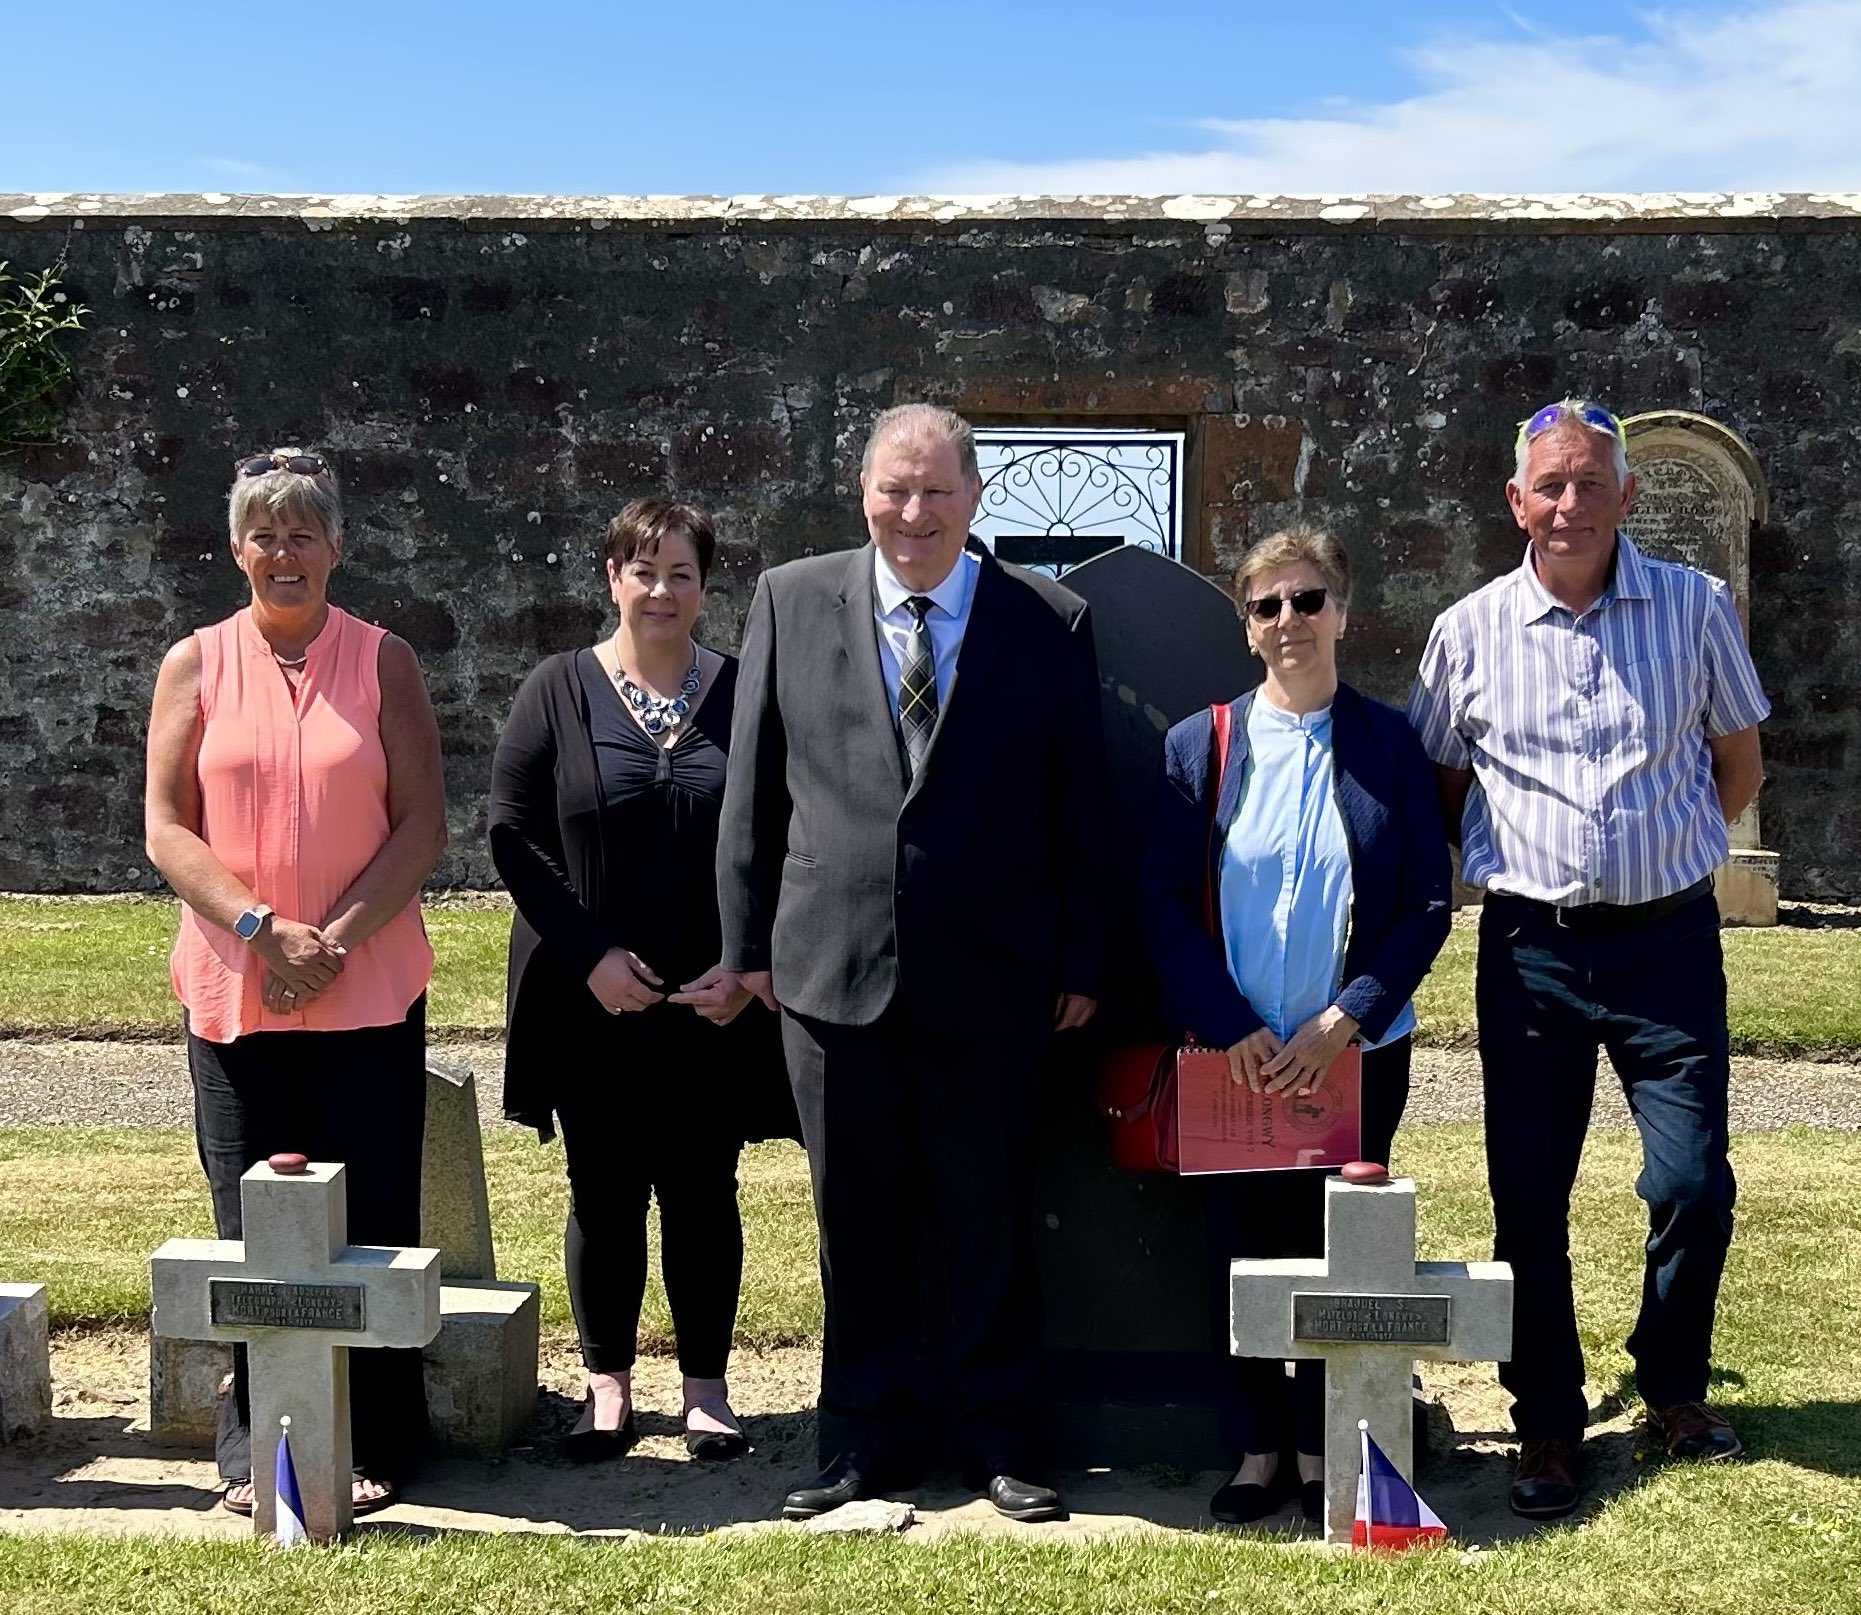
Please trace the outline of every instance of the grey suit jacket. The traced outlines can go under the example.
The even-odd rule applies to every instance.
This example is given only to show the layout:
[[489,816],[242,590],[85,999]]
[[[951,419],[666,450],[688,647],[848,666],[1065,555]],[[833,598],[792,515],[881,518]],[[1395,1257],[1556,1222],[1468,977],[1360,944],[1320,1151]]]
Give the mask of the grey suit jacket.
[[843,1025],[872,1024],[899,993],[914,1016],[954,1029],[1028,1029],[1050,1020],[1059,991],[1097,995],[1104,945],[1100,880],[1106,780],[1096,661],[1086,603],[1056,583],[983,555],[971,613],[928,757],[909,786],[883,677],[873,613],[873,554],[869,545],[773,567],[759,581],[744,635],[718,856],[724,963],[731,969],[772,971],[778,1001],[801,1015]]

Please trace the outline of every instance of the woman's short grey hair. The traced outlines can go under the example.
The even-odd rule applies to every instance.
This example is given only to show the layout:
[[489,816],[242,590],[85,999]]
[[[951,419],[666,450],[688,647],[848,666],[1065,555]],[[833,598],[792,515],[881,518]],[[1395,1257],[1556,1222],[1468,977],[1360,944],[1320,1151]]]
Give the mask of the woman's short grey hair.
[[973,427],[956,412],[945,407],[922,403],[910,403],[888,409],[877,417],[866,442],[861,464],[862,474],[870,474],[878,445],[887,438],[903,439],[920,443],[949,443],[957,448],[962,474],[972,483],[981,481]]
[[1243,556],[1233,576],[1232,591],[1237,606],[1244,606],[1250,597],[1253,580],[1267,573],[1297,563],[1310,564],[1324,577],[1328,591],[1341,611],[1349,607],[1352,584],[1352,568],[1346,548],[1333,534],[1317,528],[1298,526],[1276,532],[1254,544]]
[[[339,538],[343,530],[340,489],[333,469],[316,476],[279,469],[252,476],[236,476],[228,497],[228,518],[231,540],[237,546],[246,530],[262,519],[318,525],[331,540]],[[275,451],[293,456],[303,451],[294,448]]]

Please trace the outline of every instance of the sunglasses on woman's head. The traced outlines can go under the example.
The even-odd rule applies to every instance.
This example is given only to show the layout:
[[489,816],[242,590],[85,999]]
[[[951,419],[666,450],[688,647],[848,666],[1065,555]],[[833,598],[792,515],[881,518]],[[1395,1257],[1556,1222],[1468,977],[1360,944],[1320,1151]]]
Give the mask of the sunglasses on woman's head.
[[1246,602],[1245,608],[1255,620],[1263,624],[1277,621],[1281,616],[1283,604],[1289,601],[1295,613],[1303,617],[1313,617],[1322,610],[1328,597],[1328,590],[1322,586],[1293,592],[1285,597],[1270,595],[1251,598]]
[[238,477],[254,477],[282,470],[305,476],[326,476],[329,470],[327,463],[318,456],[276,451],[271,453],[242,459],[236,462],[235,470]]

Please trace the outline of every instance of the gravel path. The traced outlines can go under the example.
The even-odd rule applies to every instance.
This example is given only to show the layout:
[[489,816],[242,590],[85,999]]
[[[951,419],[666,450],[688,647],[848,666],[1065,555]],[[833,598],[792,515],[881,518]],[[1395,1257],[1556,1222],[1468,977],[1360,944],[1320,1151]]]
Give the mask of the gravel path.
[[[89,1125],[184,1128],[192,1123],[191,1096],[183,1048],[164,1044],[0,1040],[0,1126]],[[1737,1130],[1766,1130],[1797,1124],[1861,1131],[1861,1064],[1737,1059],[1733,1060],[1732,1123]],[[1480,1115],[1480,1081],[1477,1057],[1472,1051],[1421,1049],[1416,1056],[1412,1093],[1405,1119],[1410,1124],[1475,1121]],[[505,1125],[499,1114],[503,1049],[495,1044],[434,1045],[433,1055],[470,1066],[477,1075],[480,1106],[487,1125]],[[1597,1127],[1627,1126],[1627,1111],[1606,1067],[1598,1084]]]

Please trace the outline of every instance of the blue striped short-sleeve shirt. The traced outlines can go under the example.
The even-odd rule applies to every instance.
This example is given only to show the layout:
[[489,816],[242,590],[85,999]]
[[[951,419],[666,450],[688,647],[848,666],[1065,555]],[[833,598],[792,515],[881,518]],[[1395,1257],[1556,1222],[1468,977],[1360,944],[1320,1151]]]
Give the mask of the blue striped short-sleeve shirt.
[[1688,887],[1719,867],[1730,849],[1713,782],[1708,741],[1755,725],[1770,712],[1726,585],[1699,570],[1643,556],[1626,535],[1618,534],[1614,577],[1602,597],[1580,616],[1558,603],[1537,579],[1528,546],[1523,565],[1448,608],[1435,622],[1411,695],[1408,714],[1432,760],[1475,774],[1462,825],[1463,877],[1470,884],[1562,905],[1647,902]]

